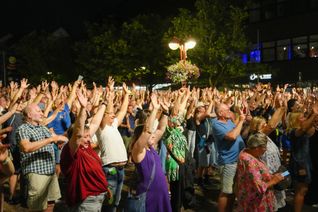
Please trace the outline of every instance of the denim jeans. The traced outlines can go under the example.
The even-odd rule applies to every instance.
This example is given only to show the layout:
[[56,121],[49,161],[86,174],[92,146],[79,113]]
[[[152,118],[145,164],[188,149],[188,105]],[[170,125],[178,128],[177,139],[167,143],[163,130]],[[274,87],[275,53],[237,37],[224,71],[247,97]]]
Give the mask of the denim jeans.
[[70,211],[73,212],[101,212],[102,208],[102,205],[105,198],[105,193],[101,193],[101,194],[94,196],[89,196],[80,204],[74,207],[72,207]]
[[[124,177],[124,168],[122,167],[115,167],[103,166],[103,170],[106,176],[108,182],[108,186],[110,189],[113,195],[113,202],[110,208],[111,210],[109,211],[116,211],[116,207],[118,207],[121,197],[121,193],[123,185]],[[114,174],[114,169],[116,170]]]

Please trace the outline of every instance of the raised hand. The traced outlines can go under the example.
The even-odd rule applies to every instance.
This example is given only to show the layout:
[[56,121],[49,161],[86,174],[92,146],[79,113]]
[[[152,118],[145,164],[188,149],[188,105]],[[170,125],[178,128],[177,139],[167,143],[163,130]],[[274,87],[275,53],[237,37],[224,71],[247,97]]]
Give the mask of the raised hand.
[[20,81],[21,87],[21,88],[25,89],[26,88],[30,85],[29,84],[27,84],[28,80],[24,78]]
[[155,93],[152,93],[151,96],[151,103],[154,109],[159,109],[160,107],[160,105],[158,101],[157,96]]
[[41,86],[42,91],[45,92],[47,91],[49,85],[47,81],[45,80],[46,81],[42,81]]
[[80,104],[83,108],[86,108],[88,100],[87,101],[87,97],[84,96],[83,93],[78,91],[76,94],[77,94],[77,97]]
[[114,90],[114,86],[115,82],[113,78],[111,77],[113,76],[109,76],[108,78],[108,82],[107,86],[109,87],[110,91],[113,91]]
[[167,101],[165,100],[167,99],[163,99],[163,101],[161,100],[159,100],[159,102],[161,106],[164,111],[169,112],[170,103]]
[[126,84],[124,82],[122,86],[123,88],[123,89],[126,94],[130,94],[131,92],[128,88]]

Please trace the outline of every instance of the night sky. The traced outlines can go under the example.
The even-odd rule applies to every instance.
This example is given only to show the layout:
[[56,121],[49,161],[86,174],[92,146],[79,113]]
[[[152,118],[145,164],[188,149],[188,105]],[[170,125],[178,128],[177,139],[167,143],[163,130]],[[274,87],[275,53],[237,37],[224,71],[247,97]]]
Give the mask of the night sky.
[[74,38],[81,36],[85,30],[83,23],[84,21],[99,22],[108,17],[114,17],[120,21],[127,20],[139,14],[156,13],[164,16],[168,15],[177,14],[177,8],[182,7],[190,9],[193,8],[194,0],[161,0],[157,1],[149,0],[116,0],[112,1],[108,0],[90,0],[84,1],[62,0],[44,0],[40,1],[28,0],[3,0],[0,4],[1,11],[0,12],[0,37],[9,33],[16,35],[22,35],[35,30],[40,30],[53,31],[61,26],[68,31]]

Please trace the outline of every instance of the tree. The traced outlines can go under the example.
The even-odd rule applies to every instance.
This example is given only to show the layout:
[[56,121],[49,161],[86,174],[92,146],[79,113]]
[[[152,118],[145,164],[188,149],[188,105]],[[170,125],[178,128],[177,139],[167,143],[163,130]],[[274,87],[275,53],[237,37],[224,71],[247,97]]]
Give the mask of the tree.
[[125,76],[129,77],[129,79],[134,80],[138,79],[146,84],[151,86],[155,83],[162,83],[165,79],[165,72],[167,64],[165,57],[167,53],[167,45],[162,39],[164,34],[167,29],[168,20],[162,18],[158,15],[151,14],[149,15],[141,15],[134,18],[132,22],[123,24],[122,35],[123,39],[127,41],[128,53],[125,59],[127,66],[125,72]]
[[[210,85],[214,85],[225,82],[227,79],[244,74],[246,67],[241,61],[241,54],[247,49],[247,39],[244,32],[245,29],[244,22],[247,17],[247,13],[240,5],[235,5],[229,0],[198,0],[195,5],[196,9],[193,13],[185,9],[180,9],[178,16],[172,19],[172,25],[165,35],[165,39],[170,39],[174,36],[185,40],[190,36],[196,39],[197,43],[196,47],[188,52],[190,58],[201,70],[201,74],[200,79],[208,79]],[[171,58],[172,53],[167,56]]]
[[[17,56],[18,64],[17,71],[20,76],[28,78],[31,83],[37,83],[42,80],[50,78],[56,80],[60,82],[68,82],[73,79],[76,74],[73,69],[74,66],[72,62],[73,61],[72,48],[72,43],[69,37],[55,37],[51,34],[44,31],[38,32],[34,31],[21,38],[12,48]],[[48,75],[48,73],[52,73],[52,75]]]
[[[120,72],[120,66],[122,66],[121,59],[121,53],[127,49],[126,42],[121,39],[117,39],[118,35],[116,28],[112,24],[105,22],[100,24],[94,23],[86,23],[87,31],[87,40],[81,41],[76,43],[74,49],[77,56],[76,60],[75,60],[78,67],[79,72],[85,77],[85,81],[90,82],[105,83],[105,77],[108,75],[116,75],[116,73]],[[120,49],[120,53],[116,51]]]
[[[164,80],[165,68],[165,57],[167,48],[163,48],[162,38],[164,33],[167,28],[165,24],[169,22],[156,15],[151,14],[149,15],[140,15],[136,17],[129,22],[124,22],[119,29],[106,22],[99,24],[88,24],[88,40],[77,43],[75,49],[78,55],[77,62],[81,70],[90,80],[94,81],[97,79],[104,79],[106,75],[113,75],[116,81],[137,81],[141,84],[146,84],[151,85],[157,82]],[[88,75],[93,72],[95,75]]]

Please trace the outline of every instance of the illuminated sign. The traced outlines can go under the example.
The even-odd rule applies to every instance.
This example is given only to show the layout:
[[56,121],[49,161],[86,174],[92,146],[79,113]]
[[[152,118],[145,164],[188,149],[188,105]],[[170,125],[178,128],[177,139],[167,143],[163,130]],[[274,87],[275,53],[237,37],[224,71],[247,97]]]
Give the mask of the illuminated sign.
[[261,75],[251,74],[250,76],[250,80],[254,80],[258,78],[263,80],[264,78],[264,80],[267,79],[271,79],[272,78],[272,74],[265,74]]

